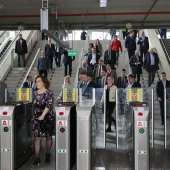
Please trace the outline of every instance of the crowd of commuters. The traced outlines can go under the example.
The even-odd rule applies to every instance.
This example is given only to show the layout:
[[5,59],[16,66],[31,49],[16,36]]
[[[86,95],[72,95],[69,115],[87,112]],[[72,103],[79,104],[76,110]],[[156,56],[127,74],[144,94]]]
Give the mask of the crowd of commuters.
[[[108,44],[107,48],[103,53],[103,49],[102,45],[98,39],[96,40],[95,44],[89,42],[89,48],[87,54],[85,54],[86,58],[82,63],[82,65],[79,69],[79,80],[76,87],[82,89],[82,95],[83,99],[92,99],[92,88],[103,88],[106,92],[105,102],[103,95],[101,99],[101,104],[106,103],[106,119],[108,122],[108,126],[105,132],[111,132],[111,126],[113,121],[116,129],[116,121],[112,115],[116,105],[116,88],[123,88],[125,93],[127,88],[141,88],[140,79],[140,75],[142,74],[142,70],[145,69],[148,71],[148,88],[154,83],[155,74],[159,67],[159,59],[157,53],[155,53],[153,48],[149,48],[149,43],[148,38],[145,35],[143,31],[137,42],[136,39],[134,30],[130,30],[128,36],[126,33],[125,42],[125,48],[128,52],[129,63],[133,74],[126,75],[126,70],[123,68],[119,76],[117,76],[116,68],[118,65],[119,57],[119,53],[123,51],[121,42],[118,40],[118,36],[114,35],[112,42]],[[76,58],[73,56],[68,56],[68,48],[63,49],[58,45],[51,44],[51,39],[48,39],[48,43],[45,45],[45,49],[41,51],[41,55],[38,59],[37,68],[39,75],[36,75],[34,82],[31,75],[27,75],[27,81],[23,83],[23,88],[32,88],[34,97],[33,106],[34,104],[33,120],[32,118],[33,126],[34,142],[36,158],[35,159],[31,166],[38,166],[41,162],[39,155],[42,137],[46,137],[46,162],[50,162],[50,153],[52,145],[52,136],[54,133],[55,118],[53,110],[53,92],[49,90],[50,83],[47,78],[48,69],[53,69],[53,56],[55,59],[57,68],[61,66],[61,55],[64,54],[63,61],[65,68],[65,74],[64,81],[62,88],[72,87],[70,79],[72,71],[72,61]],[[164,125],[164,88],[170,87],[170,82],[166,78],[166,74],[164,71],[161,75],[161,80],[156,83],[156,90],[157,98],[160,104],[161,118],[161,124]],[[17,51],[19,59],[21,54],[23,58],[23,64],[25,64],[24,54],[28,51],[22,47],[22,51]],[[62,101],[63,96],[62,91],[57,98],[57,101]],[[20,38],[16,44],[19,45],[24,42],[20,33]],[[139,44],[139,50],[136,49],[136,44]],[[120,107],[122,114],[124,105]],[[69,70],[67,73],[67,66],[69,66]],[[17,66],[20,66],[19,61]],[[15,48],[19,50],[19,47]]]

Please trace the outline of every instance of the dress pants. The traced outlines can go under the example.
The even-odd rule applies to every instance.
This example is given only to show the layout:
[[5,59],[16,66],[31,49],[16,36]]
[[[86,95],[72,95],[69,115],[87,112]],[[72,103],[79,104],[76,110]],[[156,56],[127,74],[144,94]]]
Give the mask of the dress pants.
[[140,49],[140,54],[143,59],[145,59],[146,53],[147,55],[147,51],[146,47],[142,46]]
[[150,67],[150,71],[148,71],[149,75],[148,76],[148,84],[151,85],[154,81],[156,71],[155,66],[156,65],[151,65]]
[[41,77],[44,73],[44,76],[48,77],[47,76],[47,70],[39,70],[39,74]]
[[135,49],[128,49],[129,62],[131,58],[134,54],[135,56]]
[[164,100],[160,101],[159,100],[160,108],[160,112],[161,118],[161,122],[164,123]]
[[67,68],[69,65],[69,74],[71,78],[72,68],[72,60],[71,62],[67,62],[64,64],[65,68],[65,76],[67,76]]

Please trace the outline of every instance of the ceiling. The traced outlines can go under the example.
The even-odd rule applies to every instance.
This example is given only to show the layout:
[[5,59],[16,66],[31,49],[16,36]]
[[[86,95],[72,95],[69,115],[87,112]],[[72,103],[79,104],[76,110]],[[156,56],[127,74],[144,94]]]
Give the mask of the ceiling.
[[[72,30],[73,29],[100,29],[121,28],[125,28],[126,23],[132,23],[133,28],[151,28],[170,27],[170,0],[107,0],[108,4],[106,8],[100,8],[99,0],[48,0],[49,4],[50,12],[49,27],[52,31],[60,28],[58,27],[64,27],[64,29]],[[19,25],[23,25],[27,29],[40,29],[40,10],[42,7],[42,0],[0,0],[0,30],[14,29],[17,30]],[[56,17],[56,10],[57,12],[57,20]]]

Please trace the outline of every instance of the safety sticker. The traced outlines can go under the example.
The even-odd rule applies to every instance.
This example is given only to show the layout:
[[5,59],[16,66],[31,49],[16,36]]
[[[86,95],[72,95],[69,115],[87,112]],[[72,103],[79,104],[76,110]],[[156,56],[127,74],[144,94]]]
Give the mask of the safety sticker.
[[60,112],[61,110],[65,110],[65,107],[59,107]]
[[13,121],[9,120],[2,120],[2,124],[1,122],[2,126],[11,126],[12,123],[11,122]]
[[147,127],[147,121],[137,121],[137,127]]
[[58,120],[58,126],[67,126],[67,121],[65,120]]

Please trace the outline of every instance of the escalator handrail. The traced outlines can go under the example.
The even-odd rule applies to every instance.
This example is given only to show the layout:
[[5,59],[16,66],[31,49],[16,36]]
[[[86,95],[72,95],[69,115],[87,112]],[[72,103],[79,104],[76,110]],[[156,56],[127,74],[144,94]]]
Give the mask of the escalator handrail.
[[38,55],[40,51],[40,49],[39,47],[34,58],[28,70],[22,83],[21,82],[21,87],[19,88],[22,88],[23,84],[27,79],[27,77],[29,74],[32,68],[34,63],[37,58]]
[[[170,57],[167,50],[164,42],[162,38],[161,39],[161,35],[160,37],[161,44],[162,46],[164,51],[169,64],[170,66]],[[160,34],[160,32],[158,28],[157,32],[158,30],[159,36]]]
[[[0,70],[1,68],[5,62],[8,58],[8,54],[7,56],[6,54],[12,45],[16,40],[17,39],[19,34],[20,34],[21,31],[20,30],[14,39],[5,51],[1,57],[2,64],[1,62],[0,66]],[[2,62],[2,60],[5,55],[6,55],[6,56]],[[11,51],[13,50],[12,48]],[[10,54],[10,53],[9,52],[9,54]]]
[[0,38],[5,34],[6,30],[0,35]]

